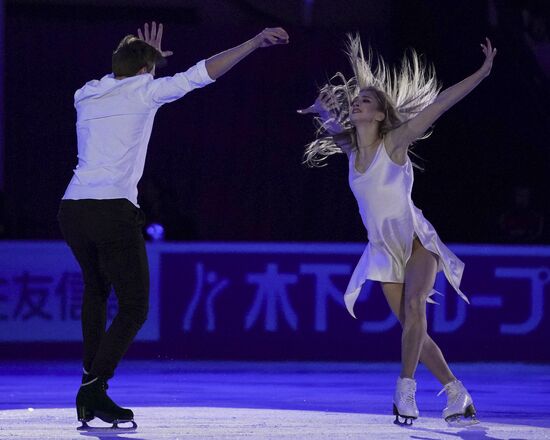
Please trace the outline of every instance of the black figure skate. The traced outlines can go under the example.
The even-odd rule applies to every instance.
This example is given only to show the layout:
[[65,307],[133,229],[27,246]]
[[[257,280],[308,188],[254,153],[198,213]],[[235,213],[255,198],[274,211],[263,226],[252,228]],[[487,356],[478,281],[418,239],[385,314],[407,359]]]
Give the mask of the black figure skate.
[[[77,395],[76,400],[77,417],[82,424],[77,430],[94,431],[117,430],[132,431],[136,429],[138,425],[133,421],[134,416],[133,412],[129,409],[122,408],[110,399],[106,392],[108,386],[106,381],[98,377],[92,378],[88,376],[89,381],[82,384]],[[95,418],[96,417],[107,423],[112,423],[111,427],[92,427],[88,425],[88,422]],[[128,422],[132,426],[118,426],[121,424],[127,424]]]

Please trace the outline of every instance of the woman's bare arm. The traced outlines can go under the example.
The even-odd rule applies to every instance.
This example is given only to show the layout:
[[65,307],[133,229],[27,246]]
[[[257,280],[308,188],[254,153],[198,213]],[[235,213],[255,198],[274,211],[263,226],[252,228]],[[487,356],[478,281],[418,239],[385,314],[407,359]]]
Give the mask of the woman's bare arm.
[[405,154],[410,144],[424,135],[427,131],[439,117],[468,94],[485,78],[490,74],[494,58],[496,54],[497,50],[492,48],[491,41],[487,38],[486,43],[481,45],[485,58],[484,62],[480,69],[460,82],[446,89],[440,93],[434,101],[406,123],[391,131],[387,137],[388,141],[391,145],[386,146],[391,152]]

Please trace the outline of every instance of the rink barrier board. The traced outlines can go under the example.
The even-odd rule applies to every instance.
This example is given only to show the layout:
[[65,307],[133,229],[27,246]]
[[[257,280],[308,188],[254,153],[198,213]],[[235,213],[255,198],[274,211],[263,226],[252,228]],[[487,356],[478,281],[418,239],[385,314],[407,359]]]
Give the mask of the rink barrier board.
[[[352,319],[343,306],[342,295],[355,265],[364,249],[364,244],[316,243],[160,243],[148,244],[151,279],[150,316],[136,339],[136,346],[147,346],[149,351],[177,358],[229,358],[375,360],[394,359],[399,356],[400,326],[388,307],[377,283],[366,282],[356,306],[357,319]],[[504,360],[550,362],[549,348],[545,336],[549,334],[550,246],[454,245],[449,246],[466,265],[461,288],[471,300],[469,306],[456,295],[440,272],[434,287],[445,295],[434,297],[439,305],[428,305],[428,325],[431,336],[456,360]],[[80,271],[67,246],[62,242],[0,242],[0,345],[40,343],[57,347],[80,342],[80,305],[83,287]],[[108,306],[109,319],[116,313],[116,299],[112,294]]]

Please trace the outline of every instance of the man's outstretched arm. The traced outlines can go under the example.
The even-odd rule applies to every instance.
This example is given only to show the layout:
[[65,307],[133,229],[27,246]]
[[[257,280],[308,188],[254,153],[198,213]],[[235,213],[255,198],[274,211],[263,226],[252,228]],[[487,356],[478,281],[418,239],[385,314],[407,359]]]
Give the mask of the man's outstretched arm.
[[[215,55],[206,60],[206,67],[209,77],[215,80],[231,69],[240,61],[257,49],[274,45],[283,44],[288,44],[289,40],[289,35],[285,30],[280,28],[267,28],[251,39],[238,46],[232,48]],[[172,55],[173,51],[162,51],[161,46],[163,31],[163,24],[161,23],[157,27],[157,23],[153,21],[150,28],[147,22],[144,24],[144,31],[138,28],[138,37],[152,46],[160,52],[164,58]]]
[[[281,28],[267,28],[253,38],[238,46],[227,50],[200,62],[186,71],[178,73],[173,76],[169,76],[157,79],[146,84],[145,94],[154,104],[159,106],[176,100],[182,97],[191,90],[202,87],[214,81],[229,70],[248,55],[258,48],[281,44],[287,44],[289,37],[285,30]],[[139,38],[154,47],[165,57],[171,55],[172,51],[162,51],[161,46],[163,27],[160,23],[158,27],[153,21],[151,27],[145,23],[144,32],[138,30]],[[155,75],[153,70],[151,74]]]
[[209,76],[214,80],[218,78],[228,71],[243,59],[257,49],[262,47],[266,47],[279,44],[288,44],[289,40],[289,36],[285,30],[281,28],[267,28],[251,39],[238,46],[232,48],[211,57],[206,60],[206,68]]

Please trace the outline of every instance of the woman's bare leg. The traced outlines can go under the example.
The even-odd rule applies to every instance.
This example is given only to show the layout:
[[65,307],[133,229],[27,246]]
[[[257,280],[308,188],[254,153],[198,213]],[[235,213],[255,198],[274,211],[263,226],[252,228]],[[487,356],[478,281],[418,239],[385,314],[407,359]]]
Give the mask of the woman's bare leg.
[[[420,247],[422,249],[420,259],[427,260],[422,262],[413,261],[415,277],[422,276],[422,267],[427,267],[429,269],[427,278],[425,283],[414,283],[413,285],[420,286],[415,289],[420,297],[419,303],[423,304],[423,312],[419,318],[423,323],[419,326],[420,330],[420,338],[424,341],[420,344],[414,341],[414,331],[408,335],[409,340],[413,339],[412,348],[413,352],[412,356],[407,353],[409,347],[402,347],[402,354],[403,368],[401,373],[402,377],[413,377],[418,359],[414,353],[420,346],[420,352],[419,359],[443,385],[455,380],[455,377],[449,368],[441,351],[437,345],[426,332],[425,301],[427,295],[432,289],[437,267],[437,262],[432,254],[427,251],[416,241],[414,248],[415,260],[419,255],[417,252]],[[404,298],[405,285],[400,283],[381,283],[383,291],[390,307],[403,326],[406,321],[406,312]],[[435,260],[435,265],[430,264],[430,257]],[[404,362],[409,355],[408,365]],[[409,342],[403,338],[403,345]],[[411,272],[409,271],[409,280],[411,280]]]

